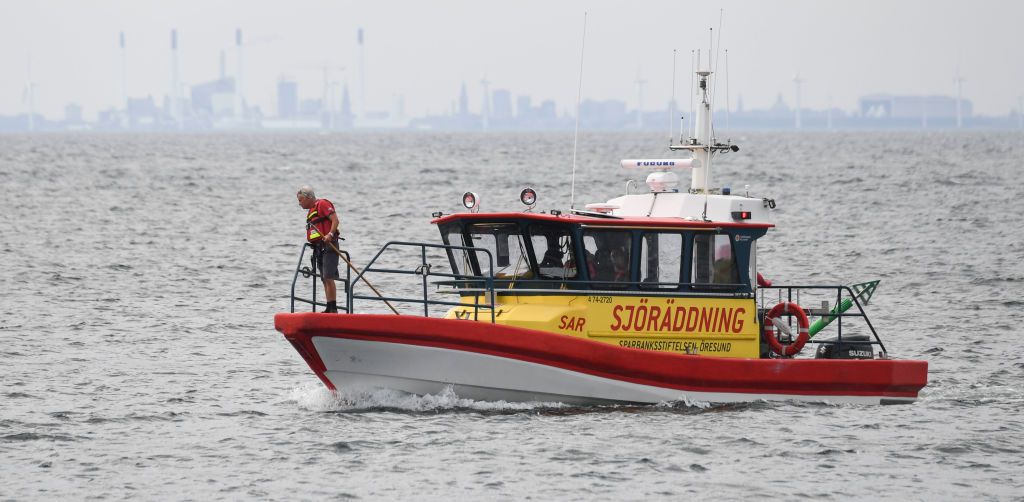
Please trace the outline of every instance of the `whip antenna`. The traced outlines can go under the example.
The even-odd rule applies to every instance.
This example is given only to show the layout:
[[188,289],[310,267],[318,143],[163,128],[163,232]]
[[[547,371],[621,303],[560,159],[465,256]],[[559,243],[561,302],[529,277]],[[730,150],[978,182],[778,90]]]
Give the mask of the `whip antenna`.
[[718,66],[720,59],[721,43],[722,23],[724,15],[724,9],[720,9],[720,19],[718,37],[715,46],[713,71],[715,76],[712,88],[712,111],[716,102],[717,92]]
[[693,87],[696,76],[695,73],[696,70],[695,65],[695,51],[691,50],[691,54],[690,91],[690,118],[687,124],[687,137],[689,138],[694,137],[692,133],[694,116],[694,91]]
[[572,170],[571,193],[570,209],[574,209],[574,197],[575,175],[577,160],[577,151],[579,127],[580,115],[580,106],[582,89],[586,31],[587,17],[587,12],[584,12],[583,32],[582,34],[580,64],[577,101],[573,150],[572,163]]
[[728,51],[726,48],[725,53],[725,66],[726,88],[726,129],[728,135],[728,131],[731,131],[730,126],[730,110],[731,106],[729,88],[729,70],[728,55]]
[[675,119],[674,115],[676,111],[676,96],[675,92],[676,88],[676,51],[674,48],[673,51],[672,78],[672,84],[671,101],[669,107],[669,115],[670,133],[669,137],[670,141],[670,146],[672,145],[674,136],[674,123]]

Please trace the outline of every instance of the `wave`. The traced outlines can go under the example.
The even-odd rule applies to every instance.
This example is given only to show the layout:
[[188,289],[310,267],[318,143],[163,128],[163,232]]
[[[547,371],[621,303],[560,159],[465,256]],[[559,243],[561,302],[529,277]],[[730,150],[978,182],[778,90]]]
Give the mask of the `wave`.
[[564,408],[568,406],[561,403],[535,402],[480,401],[459,397],[450,385],[438,394],[417,395],[391,389],[373,388],[340,388],[335,393],[317,383],[309,383],[292,390],[288,400],[309,411],[324,412],[354,412],[392,410],[421,413],[426,412],[457,411],[517,412],[522,411]]
[[716,404],[688,399],[649,404],[577,405],[553,402],[519,402],[474,400],[458,396],[451,384],[438,394],[417,395],[392,389],[351,387],[339,389],[334,393],[318,383],[309,383],[293,389],[287,400],[296,403],[302,409],[318,412],[341,412],[396,411],[415,413],[435,412],[454,412],[465,411],[499,413],[516,413],[526,411],[557,415],[568,415],[598,412],[665,412],[685,414],[747,410],[758,405],[751,403]]

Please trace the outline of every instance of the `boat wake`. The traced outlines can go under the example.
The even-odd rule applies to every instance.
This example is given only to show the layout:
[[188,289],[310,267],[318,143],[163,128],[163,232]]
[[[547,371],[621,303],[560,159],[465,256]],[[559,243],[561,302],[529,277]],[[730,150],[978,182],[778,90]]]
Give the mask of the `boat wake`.
[[316,412],[335,412],[350,413],[388,411],[415,413],[464,412],[506,413],[537,412],[544,414],[571,414],[596,412],[623,411],[634,413],[645,411],[689,414],[751,408],[751,403],[738,403],[714,405],[705,402],[685,400],[661,402],[655,405],[616,405],[584,406],[547,402],[482,401],[459,397],[450,385],[438,394],[416,395],[393,389],[346,387],[333,392],[318,383],[308,383],[292,390],[287,400],[296,403],[301,409]]
[[560,403],[535,402],[480,401],[459,397],[451,386],[445,387],[443,391],[437,394],[417,395],[391,389],[371,388],[340,388],[334,393],[319,383],[310,383],[292,390],[289,400],[295,402],[302,409],[318,412],[357,412],[389,410],[419,413],[428,412],[463,411],[504,412],[515,412],[564,408],[568,406]]

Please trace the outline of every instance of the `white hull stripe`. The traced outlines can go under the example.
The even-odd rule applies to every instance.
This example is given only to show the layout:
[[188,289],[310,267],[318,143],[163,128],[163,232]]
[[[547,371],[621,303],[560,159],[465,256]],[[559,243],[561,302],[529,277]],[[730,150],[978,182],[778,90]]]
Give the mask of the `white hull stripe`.
[[337,387],[382,387],[418,394],[437,394],[451,385],[458,396],[478,400],[524,402],[558,402],[570,404],[652,403],[675,401],[721,403],[773,400],[876,404],[882,403],[913,402],[914,398],[895,398],[880,396],[855,396],[705,392],[674,389],[634,383],[591,375],[536,363],[472,352],[414,345],[330,337],[313,337],[312,341],[326,367],[326,377]]

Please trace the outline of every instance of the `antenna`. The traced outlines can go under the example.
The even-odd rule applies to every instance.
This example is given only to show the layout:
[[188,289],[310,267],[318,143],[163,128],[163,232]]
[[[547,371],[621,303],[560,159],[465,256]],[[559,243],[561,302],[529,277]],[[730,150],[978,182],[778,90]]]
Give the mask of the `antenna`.
[[725,65],[726,87],[726,130],[730,132],[730,111],[731,107],[729,87],[729,72],[728,55],[728,51],[726,48],[725,53]]
[[670,147],[673,143],[674,135],[674,125],[676,109],[676,101],[675,97],[676,83],[676,49],[673,49],[672,80],[671,100],[669,106],[669,115],[670,135],[669,133]]
[[574,196],[575,176],[577,160],[577,152],[580,114],[580,107],[583,78],[583,68],[585,49],[585,45],[587,18],[587,13],[585,10],[584,14],[583,31],[582,35],[579,77],[576,113],[576,119],[574,137],[572,163],[572,172],[570,209],[574,209]]
[[721,50],[721,41],[722,25],[724,14],[724,9],[720,9],[720,16],[719,31],[717,43],[717,49],[715,53],[713,72],[715,76],[712,91],[712,111],[714,110],[714,106],[717,101],[717,97],[718,65],[720,61],[720,56],[717,50]]
[[[704,169],[703,184],[704,202],[703,206],[702,219],[708,221],[707,214],[708,198],[709,194],[708,185],[708,180],[713,152],[711,139],[712,135],[712,119],[714,91],[712,85],[711,100],[709,103],[707,85],[706,80],[702,88],[703,93],[702,106],[705,111],[705,140],[704,147],[707,152]],[[709,27],[708,73],[712,73],[713,59],[713,51],[714,43],[713,28]],[[706,79],[711,75],[705,75]]]
[[691,138],[695,137],[692,133],[694,116],[694,91],[693,87],[696,76],[696,65],[699,65],[699,50],[695,51],[691,50],[691,63],[690,84],[691,82],[690,91],[690,119],[687,124],[687,137]]

